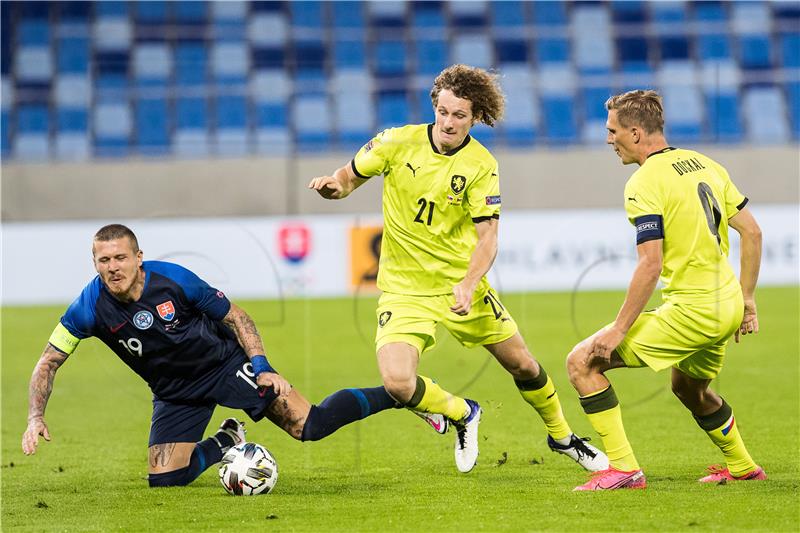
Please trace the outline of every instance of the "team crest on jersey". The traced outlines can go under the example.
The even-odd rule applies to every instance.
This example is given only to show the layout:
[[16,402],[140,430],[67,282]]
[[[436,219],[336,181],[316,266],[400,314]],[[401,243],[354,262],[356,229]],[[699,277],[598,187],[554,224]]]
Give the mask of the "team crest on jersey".
[[380,327],[384,327],[388,322],[392,316],[392,312],[390,311],[386,311],[382,313],[381,313],[379,317],[379,323]]
[[171,300],[160,304],[156,306],[159,315],[162,319],[166,321],[170,321],[174,318],[175,314],[175,309],[172,301]]
[[452,191],[457,195],[461,193],[465,189],[466,183],[466,178],[461,175],[452,175],[450,186]]
[[153,315],[148,311],[144,310],[136,313],[133,318],[133,323],[137,328],[141,330],[145,330],[149,328],[153,323],[154,319]]

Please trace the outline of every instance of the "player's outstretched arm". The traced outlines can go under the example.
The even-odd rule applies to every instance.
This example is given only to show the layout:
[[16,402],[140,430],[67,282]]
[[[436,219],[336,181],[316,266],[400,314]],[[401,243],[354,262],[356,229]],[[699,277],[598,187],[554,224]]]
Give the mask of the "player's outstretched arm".
[[58,369],[66,360],[68,355],[60,351],[48,343],[34,369],[29,386],[29,405],[27,429],[23,435],[22,442],[23,452],[27,455],[33,454],[37,450],[40,435],[47,441],[51,440],[48,428],[44,420],[44,412],[52,390],[55,375]]
[[357,188],[368,180],[359,177],[355,174],[350,164],[348,164],[334,171],[333,176],[324,176],[313,178],[307,188],[315,190],[325,199],[341,199],[345,198]]
[[492,218],[476,223],[476,231],[479,239],[471,256],[467,272],[463,280],[453,287],[454,305],[450,307],[451,312],[464,316],[470,312],[475,289],[482,278],[490,269],[497,255],[497,239],[499,223],[498,219]]
[[739,233],[741,238],[740,249],[740,279],[744,300],[744,314],[742,323],[735,334],[735,342],[739,342],[740,335],[744,335],[757,333],[759,328],[755,298],[755,291],[761,263],[762,237],[760,227],[749,209],[746,207],[729,219],[729,225]]
[[256,378],[256,383],[261,387],[272,387],[277,395],[288,394],[292,388],[288,381],[278,374],[270,370],[259,371],[260,364],[267,365],[263,342],[254,322],[250,316],[241,308],[232,302],[231,307],[223,321],[235,334],[239,343],[252,363]]

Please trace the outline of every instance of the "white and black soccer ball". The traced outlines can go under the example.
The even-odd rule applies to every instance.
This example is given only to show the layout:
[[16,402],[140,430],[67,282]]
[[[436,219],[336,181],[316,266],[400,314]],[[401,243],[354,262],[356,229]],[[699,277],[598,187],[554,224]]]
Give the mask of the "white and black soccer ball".
[[219,473],[220,481],[227,492],[233,495],[248,495],[267,494],[274,488],[278,477],[278,465],[274,458],[266,448],[258,444],[247,442],[231,448],[222,458]]

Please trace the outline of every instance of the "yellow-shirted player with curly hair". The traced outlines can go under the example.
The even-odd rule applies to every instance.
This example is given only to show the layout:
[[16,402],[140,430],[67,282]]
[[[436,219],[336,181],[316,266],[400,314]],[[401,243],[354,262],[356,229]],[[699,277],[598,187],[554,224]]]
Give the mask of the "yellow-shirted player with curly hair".
[[482,412],[477,402],[452,395],[427,377],[416,375],[420,354],[434,346],[436,324],[441,323],[466,347],[485,346],[514,379],[523,398],[536,409],[546,425],[550,448],[571,457],[589,471],[607,468],[606,456],[572,433],[564,417],[552,380],[530,354],[515,322],[484,277],[496,257],[500,202],[498,161],[468,132],[478,121],[491,126],[504,115],[504,99],[495,74],[466,65],[454,65],[439,73],[431,92],[435,123],[387,129],[368,142],[348,164],[335,171],[333,175],[314,178],[308,186],[327,199],[343,199],[373,176],[384,175],[383,206],[384,228],[377,284],[382,291],[376,314],[378,322],[376,341],[378,364],[387,391],[397,400],[412,410],[446,417],[429,419],[444,432],[449,419],[457,429],[455,456],[459,471],[470,472],[478,457],[478,426]]
[[[721,370],[728,339],[758,332],[755,290],[760,265],[761,233],[746,201],[722,166],[699,152],[671,147],[665,142],[662,98],[653,90],[639,90],[617,95],[606,101],[608,140],[624,164],[636,163],[640,166],[625,186],[625,207],[630,222],[635,226],[638,261],[624,302],[614,322],[576,346],[567,358],[568,373],[590,422],[601,437],[611,466],[574,490],[587,491],[646,487],[646,480],[624,432],[619,403],[605,372],[614,368],[647,366],[657,371],[671,367],[672,390],[724,455],[726,467],[711,467],[701,482],[766,479],[766,473],[751,459],[741,437],[730,406],[708,386]],[[741,236],[741,273],[738,281],[728,261],[728,227],[734,228]],[[663,304],[655,310],[642,312],[660,277],[663,282]]]

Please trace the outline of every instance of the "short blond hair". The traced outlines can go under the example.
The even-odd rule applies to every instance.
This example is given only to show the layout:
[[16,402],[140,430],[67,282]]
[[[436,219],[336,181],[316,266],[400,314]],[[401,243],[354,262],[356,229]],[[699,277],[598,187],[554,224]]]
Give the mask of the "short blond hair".
[[461,64],[455,64],[443,70],[435,79],[430,94],[433,105],[437,106],[439,93],[443,90],[449,90],[457,97],[471,101],[473,116],[477,117],[479,121],[491,127],[503,117],[505,104],[505,97],[500,87],[497,74],[477,67],[473,67]]
[[634,90],[610,97],[605,104],[607,110],[616,110],[619,123],[624,127],[640,126],[648,133],[663,133],[664,127],[664,116],[662,98],[655,90]]

